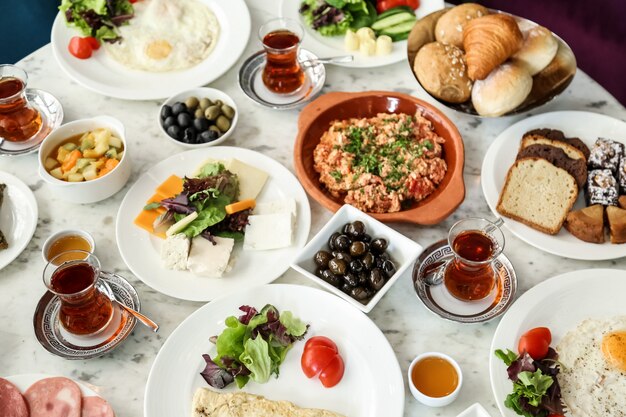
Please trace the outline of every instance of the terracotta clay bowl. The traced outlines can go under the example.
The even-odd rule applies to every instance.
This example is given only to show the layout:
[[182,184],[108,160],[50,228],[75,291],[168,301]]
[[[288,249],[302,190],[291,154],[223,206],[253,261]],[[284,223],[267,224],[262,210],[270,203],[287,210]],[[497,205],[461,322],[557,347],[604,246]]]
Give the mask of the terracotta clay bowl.
[[300,114],[298,122],[298,134],[294,149],[294,164],[297,176],[308,194],[321,205],[335,213],[344,203],[342,198],[333,197],[319,181],[319,175],[314,168],[313,152],[323,134],[333,121],[357,117],[372,117],[379,113],[399,113],[414,114],[419,110],[433,123],[436,133],[445,139],[443,146],[443,157],[449,167],[443,180],[435,191],[425,199],[402,211],[391,213],[367,213],[382,222],[401,222],[428,225],[439,223],[451,214],[463,202],[465,195],[465,188],[463,180],[464,154],[464,147],[461,135],[455,125],[440,111],[426,102],[405,94],[382,91],[370,91],[357,93],[334,92],[323,95],[306,106]]

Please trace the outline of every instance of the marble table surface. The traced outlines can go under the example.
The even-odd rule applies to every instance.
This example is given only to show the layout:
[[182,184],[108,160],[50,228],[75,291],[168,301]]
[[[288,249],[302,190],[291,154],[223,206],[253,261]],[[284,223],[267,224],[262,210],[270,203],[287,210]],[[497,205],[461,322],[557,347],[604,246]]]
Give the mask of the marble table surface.
[[[0,273],[0,375],[40,373],[63,375],[83,381],[110,401],[119,417],[134,417],[143,415],[144,388],[155,355],[177,325],[203,304],[178,300],[158,293],[133,276],[120,257],[115,241],[114,225],[118,207],[126,192],[142,172],[159,161],[183,149],[165,139],[156,122],[160,101],[133,102],[108,98],[89,91],[69,79],[57,66],[49,44],[18,63],[29,72],[30,87],[45,89],[55,95],[63,103],[66,121],[108,113],[124,122],[133,152],[132,176],[126,187],[114,196],[97,204],[75,205],[57,199],[37,176],[37,155],[0,159],[0,169],[19,177],[34,191],[39,207],[39,221],[33,238],[23,253]],[[44,264],[40,253],[43,242],[52,232],[69,227],[81,228],[91,232],[97,241],[97,254],[105,269],[127,276],[140,294],[144,313],[162,325],[157,335],[140,325],[118,350],[99,358],[86,361],[68,361],[52,355],[38,344],[32,328],[32,314],[39,299],[44,292],[41,275]],[[410,276],[405,274],[368,316],[380,327],[394,349],[406,380],[406,371],[412,359],[419,353],[433,350],[445,352],[457,359],[463,369],[465,382],[459,397],[452,405],[434,410],[417,403],[406,388],[405,416],[454,416],[478,400],[494,417],[499,415],[491,390],[488,373],[489,348],[498,320],[478,325],[463,325],[440,320],[423,306],[413,292]],[[259,41],[252,37],[244,54],[231,70],[210,85],[231,95],[239,106],[241,117],[235,133],[225,145],[249,148],[270,156],[293,171],[292,155],[298,111],[277,112],[259,106],[249,100],[237,86],[237,71],[244,59],[260,47]],[[513,123],[532,114],[486,121],[443,110],[456,123],[464,139],[466,149],[465,180],[467,191],[466,200],[453,215],[436,226],[392,225],[399,231],[425,246],[446,236],[447,230],[458,219],[470,216],[492,217],[481,191],[480,171],[483,155],[498,133]],[[506,253],[515,267],[519,281],[518,295],[549,277],[565,272],[587,268],[626,268],[626,259],[600,262],[575,261],[544,253],[517,239],[505,230],[507,242]],[[325,91],[389,90],[406,93],[431,101],[419,88],[406,61],[382,68],[362,70],[328,67]],[[598,112],[626,120],[626,110],[606,91],[580,70],[568,90],[555,100],[534,113],[558,110],[578,110]],[[275,1],[248,0],[253,20],[253,32],[275,12]],[[311,237],[330,217],[332,213],[310,200],[312,213]],[[295,271],[289,270],[275,282],[313,285]]]

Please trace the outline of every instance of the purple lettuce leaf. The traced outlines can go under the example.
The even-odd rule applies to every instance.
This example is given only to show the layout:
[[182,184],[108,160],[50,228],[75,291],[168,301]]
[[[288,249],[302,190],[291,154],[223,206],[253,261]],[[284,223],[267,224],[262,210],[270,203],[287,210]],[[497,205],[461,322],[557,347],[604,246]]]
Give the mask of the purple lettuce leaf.
[[239,321],[243,324],[247,326],[250,321],[258,312],[255,308],[250,306],[244,305],[243,305],[238,308],[246,314],[239,316]]
[[161,201],[161,205],[167,209],[180,214],[190,214],[197,210],[194,206],[190,204],[189,199],[187,193],[183,192],[173,198],[165,199]]
[[518,373],[526,371],[531,372],[535,372],[536,368],[534,361],[527,352],[523,352],[518,359],[511,363],[511,365],[507,368],[507,372],[510,380],[516,382],[518,379]]
[[209,385],[215,388],[222,389],[233,382],[234,382],[234,376],[226,370],[220,367],[212,360],[208,354],[202,354],[203,357],[206,363],[206,367],[200,374],[205,380]]

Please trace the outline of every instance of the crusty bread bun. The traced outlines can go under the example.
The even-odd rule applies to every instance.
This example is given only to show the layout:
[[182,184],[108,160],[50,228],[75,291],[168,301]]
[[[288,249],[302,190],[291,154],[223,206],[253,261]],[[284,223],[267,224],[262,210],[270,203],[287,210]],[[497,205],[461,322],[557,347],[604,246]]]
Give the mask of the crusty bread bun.
[[463,30],[466,24],[471,20],[475,18],[484,16],[490,13],[488,9],[481,5],[473,3],[466,3],[461,5],[454,7],[445,13],[437,22],[435,29],[435,36],[437,41],[453,45],[460,48],[463,48]]
[[439,42],[433,42],[426,45],[420,49],[415,59],[414,66],[414,71],[419,81],[425,90],[437,98],[452,103],[461,103],[466,101],[470,98],[472,87],[471,81],[468,77],[463,52],[458,48],[452,45],[445,45]]
[[559,46],[557,41],[551,31],[541,26],[536,26],[523,33],[524,39],[521,49],[513,55],[513,59],[517,60],[523,64],[529,72],[531,76],[537,74],[549,65],[556,55]]
[[440,17],[448,11],[444,9],[432,13],[422,18],[416,23],[411,31],[407,40],[407,51],[409,62],[413,65],[418,51],[425,45],[436,40],[435,37],[435,26]]
[[518,107],[526,98],[532,89],[533,79],[525,68],[518,64],[506,63],[493,70],[484,80],[475,81],[471,96],[474,107],[480,116],[487,116],[496,117],[504,114]]

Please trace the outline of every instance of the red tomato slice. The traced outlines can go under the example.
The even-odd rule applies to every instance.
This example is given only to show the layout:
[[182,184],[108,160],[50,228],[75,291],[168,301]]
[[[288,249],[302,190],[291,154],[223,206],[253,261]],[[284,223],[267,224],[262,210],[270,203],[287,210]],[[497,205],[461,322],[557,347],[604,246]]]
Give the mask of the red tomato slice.
[[326,367],[322,371],[319,376],[319,378],[325,388],[330,388],[338,384],[342,378],[344,373],[345,367],[343,360],[340,355],[336,355]]
[[416,10],[420,5],[420,1],[418,0],[407,0],[406,2],[407,6],[408,6],[414,10]]
[[332,349],[336,352],[338,352],[337,346],[336,345],[332,340],[327,337],[323,336],[316,336],[309,338],[306,343],[304,348],[305,350],[310,347],[317,346],[324,346],[328,347]]
[[565,417],[564,415],[560,414],[549,414],[548,417]]
[[92,37],[87,37],[83,39],[86,39],[89,43],[89,44],[93,50],[97,50],[100,48],[100,44],[98,40],[96,38]]
[[308,378],[311,378],[324,370],[334,358],[338,356],[336,350],[326,346],[312,346],[305,349],[301,358],[301,366],[303,371]]
[[68,46],[69,52],[74,56],[80,59],[86,59],[92,56],[92,48],[89,42],[84,38],[76,37],[72,37]]
[[550,344],[552,340],[550,330],[545,327],[538,327],[528,331],[521,336],[518,346],[518,351],[521,355],[525,351],[535,360],[544,359],[548,352]]
[[407,0],[379,0],[376,7],[378,13],[382,13],[387,10],[395,7],[408,5],[407,4]]

